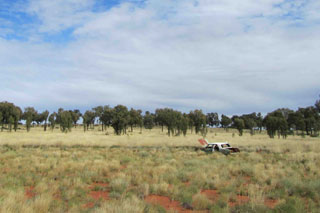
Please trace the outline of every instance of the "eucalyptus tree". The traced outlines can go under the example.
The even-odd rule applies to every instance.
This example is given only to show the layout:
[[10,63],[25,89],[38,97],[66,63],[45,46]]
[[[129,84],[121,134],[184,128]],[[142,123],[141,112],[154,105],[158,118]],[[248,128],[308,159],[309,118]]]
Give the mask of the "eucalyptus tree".
[[30,130],[30,126],[31,128],[32,121],[36,120],[37,114],[38,114],[36,110],[32,107],[26,107],[23,114],[22,118],[26,121],[26,128],[29,133]]
[[88,110],[87,110],[82,117],[83,117],[83,125],[85,126],[84,129],[88,130],[90,125],[94,125],[95,117],[96,117],[96,113],[94,111]]
[[141,114],[143,112],[140,110],[136,110],[132,108],[131,108],[129,112],[129,118],[128,125],[130,126],[131,130],[132,133],[133,131],[133,126],[137,126],[137,125],[141,127],[141,122],[143,122],[143,118]]
[[112,111],[112,123],[111,125],[114,129],[114,131],[116,135],[120,135],[121,133],[126,134],[127,125],[128,125],[129,116],[129,112],[126,106],[120,105],[118,105],[114,107]]
[[286,114],[284,114],[282,110],[277,110],[275,111],[267,114],[267,115],[264,119],[264,124],[267,130],[267,134],[268,134],[270,138],[274,138],[274,137],[277,133],[279,138],[281,136],[286,139],[287,135],[288,129],[288,124],[286,118],[285,119]]
[[51,130],[53,131],[55,127],[56,123],[57,113],[55,112],[51,114],[50,114],[49,118],[48,118]]
[[41,119],[44,123],[44,131],[46,131],[47,127],[47,122],[49,114],[49,112],[50,111],[46,110],[45,111],[41,113],[41,115],[42,119]]
[[68,111],[61,111],[60,114],[60,127],[61,131],[66,133],[67,132],[71,131],[73,122],[72,117],[72,112]]
[[104,131],[104,128],[109,127],[112,123],[113,112],[112,108],[107,105],[103,107],[103,111],[101,117],[99,118],[102,123],[102,131]]
[[161,125],[162,133],[164,128],[165,124],[165,120],[164,122],[166,110],[164,109],[156,109],[155,112],[155,121],[160,127]]
[[239,135],[242,136],[243,134],[243,130],[245,127],[245,123],[243,119],[241,118],[235,118],[233,122],[234,127],[239,131]]
[[150,111],[146,111],[145,115],[143,117],[143,122],[145,129],[149,129],[150,130],[154,127],[155,123],[154,122],[154,115],[149,112]]
[[224,128],[227,132],[228,128],[232,122],[232,120],[227,116],[223,114],[222,114],[221,118],[221,122],[220,123],[223,128]]
[[2,132],[4,128],[4,124],[8,126],[8,130],[11,131],[13,126],[15,132],[17,129],[19,120],[20,120],[22,116],[22,112],[20,108],[12,103],[6,102],[0,102],[0,111],[1,115],[0,118],[1,130]]
[[79,109],[75,109],[75,110],[70,111],[71,114],[74,127],[76,128],[77,124],[77,123],[82,115]]
[[212,113],[207,113],[206,118],[207,116],[207,124],[212,127],[214,126],[218,127],[216,126],[219,126],[220,122],[219,118],[218,113],[214,112],[216,113],[210,112]]
[[[103,130],[103,124],[101,120],[102,115],[104,110],[103,106],[98,106],[92,109],[93,110],[95,114],[95,118],[98,118],[98,123],[100,124],[101,122],[102,126],[102,132]],[[94,125],[94,122],[93,123]]]
[[201,131],[203,131],[206,127],[206,115],[203,114],[202,110],[199,110],[197,109],[193,111],[190,111],[189,115],[190,119],[192,119],[194,127],[195,127],[195,133],[197,134]]

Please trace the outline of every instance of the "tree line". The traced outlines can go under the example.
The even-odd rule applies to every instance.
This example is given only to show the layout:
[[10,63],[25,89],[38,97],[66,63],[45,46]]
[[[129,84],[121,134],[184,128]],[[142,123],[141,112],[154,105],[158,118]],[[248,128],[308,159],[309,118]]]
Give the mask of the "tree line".
[[128,130],[132,132],[134,127],[139,127],[141,133],[143,128],[147,129],[151,129],[155,126],[161,127],[162,131],[167,131],[168,136],[186,135],[188,131],[191,133],[206,135],[209,127],[217,127],[224,128],[227,132],[229,128],[234,128],[238,130],[241,137],[244,130],[248,130],[252,135],[265,129],[268,135],[272,138],[276,136],[286,138],[288,134],[296,134],[299,132],[312,136],[317,136],[320,129],[320,99],[314,104],[316,105],[303,108],[299,108],[295,111],[287,108],[281,108],[269,113],[265,117],[260,113],[254,112],[250,114],[236,115],[229,117],[223,113],[220,118],[217,112],[204,114],[203,111],[198,109],[185,113],[169,108],[156,109],[154,113],[147,111],[143,114],[142,110],[132,108],[129,110],[126,106],[118,105],[114,107],[107,106],[98,106],[86,111],[82,114],[79,109],[71,110],[65,110],[59,107],[58,111],[50,114],[48,110],[39,112],[32,107],[27,107],[22,111],[20,107],[8,102],[0,102],[0,121],[1,131],[17,131],[19,124],[24,121],[26,129],[29,133],[31,127],[42,125],[45,132],[49,127],[52,131],[57,127],[63,132],[68,132],[77,127],[81,117],[84,132],[94,129],[95,125],[101,125],[103,132],[110,126],[114,129],[114,133],[118,135],[126,134]]

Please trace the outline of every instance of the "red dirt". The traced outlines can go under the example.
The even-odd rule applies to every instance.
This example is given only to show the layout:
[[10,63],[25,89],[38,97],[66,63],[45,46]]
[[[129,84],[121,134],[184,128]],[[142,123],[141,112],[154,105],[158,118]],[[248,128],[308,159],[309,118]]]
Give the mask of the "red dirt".
[[277,205],[278,201],[278,200],[269,199],[265,199],[264,204],[268,207],[272,209]]
[[219,196],[218,192],[216,191],[218,190],[202,190],[201,193],[202,194],[206,195],[208,199],[214,202],[217,201],[217,200]]
[[236,205],[239,205],[249,202],[249,200],[250,200],[248,196],[241,195],[237,195],[237,200],[238,201],[234,202],[229,201],[229,206],[232,207]]
[[[91,191],[89,192],[89,196],[93,198],[96,201],[101,200],[99,199],[105,200],[109,200],[109,192],[107,191],[94,191],[95,187],[107,187],[108,185],[108,183],[97,182],[90,184],[89,188]],[[83,208],[93,208],[95,204],[95,202],[90,202],[83,205]]]
[[148,195],[150,196],[146,196],[145,199],[146,202],[155,205],[160,205],[166,209],[167,210],[171,210],[169,209],[179,212],[193,212],[190,210],[184,209],[180,204],[178,201],[174,201],[169,198],[170,197],[155,195]]
[[95,200],[104,199],[104,200],[108,200],[109,198],[109,193],[105,191],[92,191],[88,194]]
[[93,183],[89,186],[89,190],[90,188],[91,190],[95,188],[96,186],[101,187],[107,187],[108,185],[108,183],[96,182],[97,183]]
[[188,182],[184,182],[182,183],[186,186],[190,186],[191,182],[190,184],[190,181],[186,181]]
[[32,186],[28,187],[26,187],[25,190],[25,197],[26,195],[27,199],[31,199],[31,198],[35,197],[36,193],[32,190],[34,190],[34,187]]
[[95,204],[94,202],[90,202],[88,203],[83,205],[83,208],[93,208]]
[[121,165],[120,168],[120,170],[123,170],[127,168],[127,165]]

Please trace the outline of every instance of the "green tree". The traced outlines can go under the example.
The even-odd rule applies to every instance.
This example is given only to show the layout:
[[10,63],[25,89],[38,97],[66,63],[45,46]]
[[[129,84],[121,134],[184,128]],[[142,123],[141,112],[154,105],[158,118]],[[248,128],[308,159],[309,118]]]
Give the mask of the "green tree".
[[1,125],[1,130],[2,132],[5,127],[7,124],[9,132],[10,131],[12,131],[12,127],[13,125],[15,132],[17,129],[19,120],[21,119],[22,113],[21,109],[13,104],[14,103],[4,102],[0,102],[0,109],[1,117],[0,121]]
[[164,109],[156,109],[155,112],[155,123],[160,126],[161,126],[161,127],[162,133],[164,129],[164,125],[165,127],[167,123],[166,118],[166,113],[170,113],[170,109],[166,108]]
[[48,121],[49,119],[50,126],[52,131],[53,131],[56,124],[56,121],[57,113],[55,112],[50,115]]
[[207,124],[212,127],[215,126],[219,126],[220,122],[219,118],[218,113],[208,113],[206,117],[207,117]]
[[112,119],[112,124],[111,124],[114,129],[114,131],[116,135],[120,135],[121,133],[126,134],[127,125],[128,125],[129,116],[129,112],[126,106],[121,105],[117,105],[117,106],[113,108]]
[[[112,108],[111,108],[107,105],[103,107],[103,111],[101,116],[100,119],[102,123],[103,127],[109,127],[112,123],[113,112]],[[101,129],[104,131],[104,128]]]
[[138,125],[138,121],[140,116],[141,116],[141,110],[136,110],[132,108],[131,108],[129,112],[129,119],[128,124],[130,127],[131,128],[131,132],[133,132],[133,126],[134,126]]
[[30,126],[31,128],[32,121],[34,121],[38,113],[37,112],[33,107],[28,107],[26,108],[25,108],[24,112],[22,118],[23,116],[23,118],[26,122],[26,128],[29,133],[30,130]]
[[72,118],[74,127],[76,128],[77,124],[77,123],[82,115],[80,111],[81,110],[76,109],[72,111],[70,111],[71,113]]
[[83,116],[83,125],[87,127],[83,127],[87,129],[85,130],[88,130],[90,125],[94,125],[95,117],[96,117],[96,113],[94,111],[88,110],[87,110]]
[[72,117],[72,113],[69,111],[62,111],[60,114],[60,125],[61,131],[66,133],[70,131],[71,131],[73,122]]
[[239,118],[235,118],[234,121],[234,127],[239,131],[239,135],[242,136],[243,134],[243,130],[245,127],[245,123],[243,119]]
[[47,111],[42,112],[41,115],[42,119],[41,119],[44,123],[44,131],[48,130],[47,129],[47,122],[49,114],[49,111],[45,110]]
[[143,122],[145,129],[147,129],[151,130],[153,128],[154,124],[154,116],[148,111],[147,110],[143,118]]
[[197,110],[197,109],[195,110],[190,112],[189,114],[190,119],[192,119],[194,127],[195,127],[195,133],[197,134],[202,131],[206,128],[206,117],[202,112],[202,110]]
[[232,122],[232,120],[227,116],[223,114],[222,114],[221,118],[221,122],[220,123],[223,128],[224,128],[227,132],[228,128]]
[[104,127],[103,123],[101,119],[103,114],[104,108],[103,106],[98,106],[94,108],[93,109],[94,113],[95,111],[95,118],[98,118],[98,123],[101,124],[102,124],[102,131],[104,131],[103,127],[104,129]]
[[[288,125],[285,115],[281,110],[277,110],[269,114],[264,118],[264,123],[267,129],[267,132],[270,138],[274,138],[275,135],[278,134],[278,137],[283,136],[281,137],[285,138],[287,137]],[[289,114],[288,115],[289,117]]]

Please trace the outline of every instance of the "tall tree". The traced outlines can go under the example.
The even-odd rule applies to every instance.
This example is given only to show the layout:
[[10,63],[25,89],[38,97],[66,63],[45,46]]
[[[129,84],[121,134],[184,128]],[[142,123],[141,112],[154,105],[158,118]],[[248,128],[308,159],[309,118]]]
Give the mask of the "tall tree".
[[44,122],[44,131],[48,130],[47,129],[47,122],[49,114],[49,111],[47,110],[43,112],[42,113],[42,118],[44,119],[42,119]]
[[220,123],[222,127],[223,127],[226,131],[232,122],[232,120],[227,116],[223,114],[222,114],[221,118],[221,122]]
[[207,124],[212,127],[215,126],[219,126],[220,122],[219,118],[218,113],[208,113],[207,116]]
[[34,121],[37,116],[38,113],[37,112],[33,107],[28,107],[26,108],[25,109],[23,114],[23,118],[26,122],[26,128],[29,133],[30,129],[32,121]]
[[101,124],[102,124],[102,132],[103,130],[103,124],[101,120],[103,114],[104,108],[103,106],[98,106],[94,108],[93,109],[94,113],[95,111],[95,118],[98,118],[98,123]]
[[21,119],[22,113],[21,109],[13,104],[14,103],[4,102],[0,102],[0,109],[1,117],[0,121],[1,125],[1,131],[3,131],[5,125],[9,126],[8,127],[8,130],[11,131],[13,125],[15,132],[17,129],[19,120]]
[[190,112],[190,117],[193,121],[193,122],[195,129],[195,133],[197,134],[201,131],[203,131],[206,127],[206,117],[203,113],[202,110],[200,110],[196,109],[196,110]]
[[71,113],[72,118],[74,127],[76,128],[77,124],[77,123],[82,115],[80,111],[81,110],[76,109],[72,111],[70,111]]
[[109,127],[112,123],[113,112],[112,108],[111,108],[107,105],[103,107],[103,111],[101,116],[100,119],[102,123],[103,127],[102,129],[104,132],[104,127]]
[[129,116],[129,112],[126,106],[121,105],[117,105],[117,106],[113,108],[112,119],[112,126],[116,135],[120,135],[121,133],[126,134],[127,125],[128,125]]
[[[283,136],[281,137],[285,138],[287,137],[288,125],[286,118],[285,119],[286,114],[283,113],[282,110],[276,110],[276,111],[269,113],[268,114],[264,119],[264,123],[267,129],[267,132],[270,137],[270,138],[274,138],[275,135],[278,134],[278,137]],[[288,115],[289,117],[289,112]]]
[[242,136],[243,134],[243,130],[245,127],[245,123],[243,119],[239,118],[235,118],[234,121],[234,127],[239,131],[239,135]]
[[50,126],[52,131],[53,131],[56,124],[56,121],[57,113],[55,112],[50,115],[48,121],[49,119]]
[[143,122],[145,129],[147,129],[151,130],[153,128],[154,124],[154,116],[148,111],[147,110],[143,118]]
[[94,111],[88,110],[87,110],[83,116],[83,125],[85,125],[87,130],[88,130],[90,125],[94,125],[95,117],[96,117],[96,113]]
[[73,122],[72,117],[72,113],[69,111],[62,111],[60,114],[60,125],[61,131],[66,133],[67,132],[71,131]]

